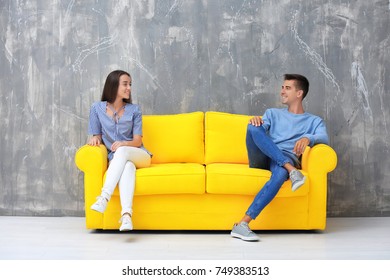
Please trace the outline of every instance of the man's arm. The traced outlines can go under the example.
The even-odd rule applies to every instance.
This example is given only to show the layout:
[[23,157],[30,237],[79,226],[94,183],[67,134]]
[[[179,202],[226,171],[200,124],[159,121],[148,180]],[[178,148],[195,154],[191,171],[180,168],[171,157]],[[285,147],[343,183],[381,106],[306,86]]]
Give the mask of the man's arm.
[[307,134],[302,137],[304,137],[308,138],[310,141],[309,146],[311,147],[315,145],[316,144],[325,144],[329,145],[329,140],[325,124],[323,120],[321,120],[315,129],[313,134]]
[[302,155],[305,150],[305,148],[309,145],[310,141],[309,138],[305,137],[299,139],[295,144],[293,151],[298,157]]
[[320,121],[315,129],[313,134],[306,134],[296,142],[293,151],[297,156],[301,156],[305,150],[306,146],[308,146],[312,147],[317,144],[329,144],[328,134],[327,133],[325,124],[323,120],[320,120]]
[[258,126],[263,126],[267,132],[270,126],[270,120],[269,113],[270,115],[269,109],[267,109],[262,117],[258,116],[255,116],[251,118],[249,122],[251,125]]

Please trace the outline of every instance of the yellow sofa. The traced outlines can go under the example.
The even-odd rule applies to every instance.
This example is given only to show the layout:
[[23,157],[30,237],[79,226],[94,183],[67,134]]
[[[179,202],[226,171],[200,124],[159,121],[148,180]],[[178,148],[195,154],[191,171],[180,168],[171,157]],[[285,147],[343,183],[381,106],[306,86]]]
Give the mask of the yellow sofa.
[[[216,112],[195,112],[172,115],[143,115],[143,140],[145,145],[153,154],[151,167],[136,170],[136,188],[134,197],[133,214],[134,229],[153,230],[230,230],[235,222],[241,219],[256,194],[270,177],[270,171],[249,168],[245,143],[246,127],[251,116]],[[336,167],[337,157],[333,149],[326,145],[320,144],[311,148],[307,148],[302,158],[302,171],[309,180],[296,192],[291,192],[291,181],[286,181],[275,198],[251,224],[253,230],[298,230],[324,229],[326,225],[327,187],[327,174]],[[76,166],[84,173],[86,228],[90,229],[119,229],[120,209],[118,189],[116,189],[103,215],[89,209],[101,191],[107,164],[107,150],[103,145],[96,147],[85,145],[78,150],[75,157]]]

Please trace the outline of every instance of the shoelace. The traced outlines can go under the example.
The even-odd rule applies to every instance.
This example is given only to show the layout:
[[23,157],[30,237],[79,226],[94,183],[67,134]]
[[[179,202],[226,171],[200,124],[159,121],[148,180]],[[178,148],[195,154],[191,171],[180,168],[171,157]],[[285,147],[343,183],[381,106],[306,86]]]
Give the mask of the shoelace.
[[130,223],[130,221],[131,217],[127,215],[125,215],[121,217],[119,221],[121,223]]
[[249,228],[248,224],[244,224],[242,223],[238,225],[240,226],[246,230],[247,232],[251,232],[250,228]]
[[303,177],[301,173],[300,172],[296,170],[297,171],[292,171],[292,174],[289,176],[293,177],[291,178],[295,180],[300,179]]
[[97,203],[99,204],[103,204],[105,199],[104,197],[100,196],[98,196],[97,199]]

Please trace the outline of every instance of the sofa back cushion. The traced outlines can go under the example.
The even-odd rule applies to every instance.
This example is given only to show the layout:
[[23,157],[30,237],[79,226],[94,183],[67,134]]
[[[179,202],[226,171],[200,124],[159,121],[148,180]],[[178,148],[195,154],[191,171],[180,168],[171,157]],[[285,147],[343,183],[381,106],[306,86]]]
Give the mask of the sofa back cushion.
[[204,164],[204,112],[193,112],[191,113],[186,113],[170,115],[143,115],[143,142],[145,147],[153,154],[152,163],[197,163]]
[[246,164],[248,162],[245,137],[246,139],[246,132],[248,123],[251,116],[234,114],[219,112],[214,112],[210,111],[205,114],[205,164],[216,163],[241,163]]

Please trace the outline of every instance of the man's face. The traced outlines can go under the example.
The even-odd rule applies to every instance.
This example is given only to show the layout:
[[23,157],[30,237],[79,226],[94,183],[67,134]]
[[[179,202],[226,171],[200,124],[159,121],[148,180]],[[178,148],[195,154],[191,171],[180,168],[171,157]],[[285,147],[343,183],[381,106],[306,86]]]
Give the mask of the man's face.
[[282,104],[290,105],[300,99],[300,96],[302,96],[302,90],[297,89],[295,85],[295,80],[285,80],[282,86],[280,94],[281,96],[281,100]]

